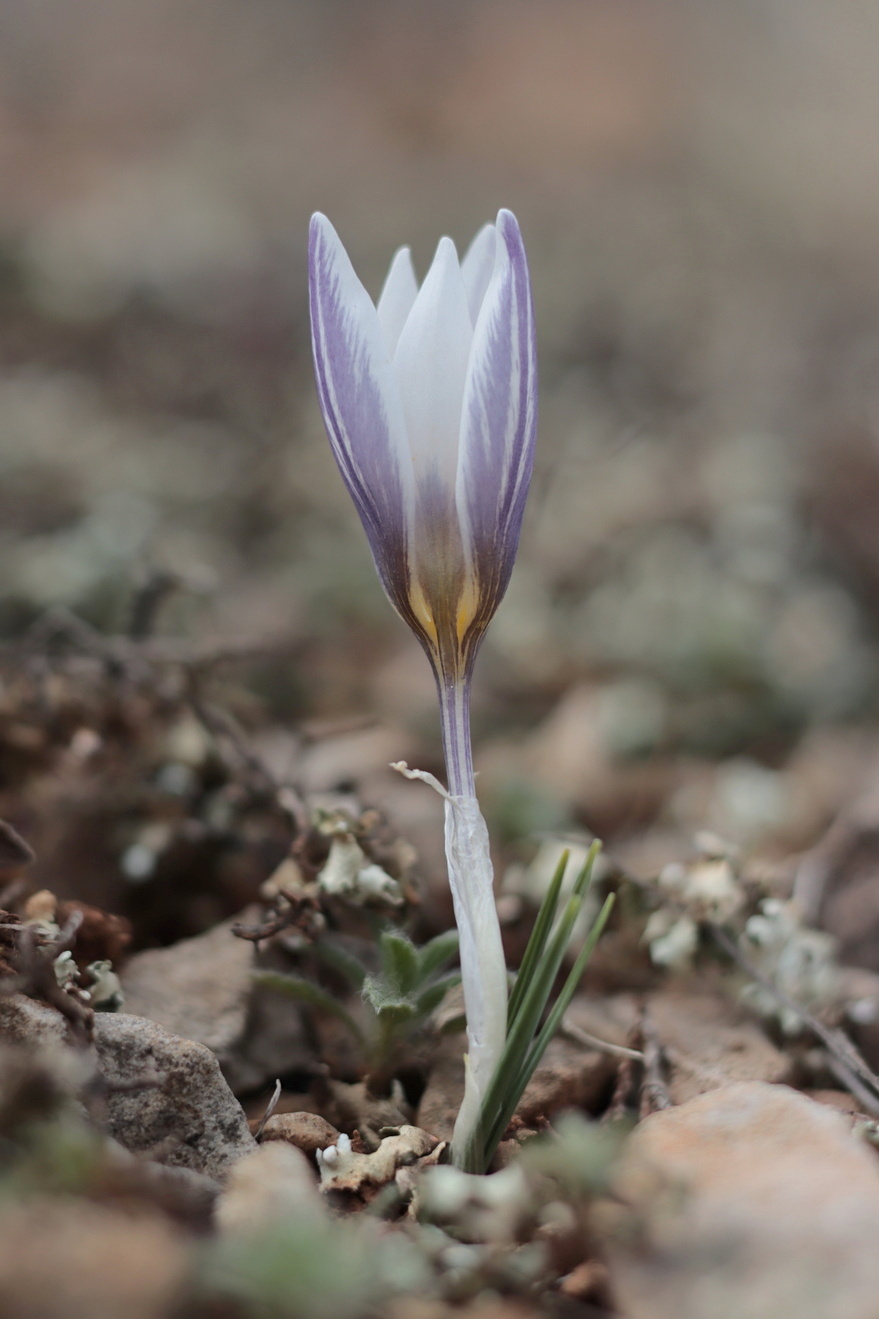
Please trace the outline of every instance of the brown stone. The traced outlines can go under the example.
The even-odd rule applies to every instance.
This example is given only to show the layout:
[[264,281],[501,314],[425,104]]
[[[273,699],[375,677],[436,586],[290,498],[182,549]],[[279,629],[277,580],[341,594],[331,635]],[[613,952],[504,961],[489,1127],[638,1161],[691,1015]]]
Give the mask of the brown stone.
[[257,924],[261,913],[255,907],[198,935],[165,948],[146,950],[130,958],[121,975],[126,1012],[155,1022],[176,1035],[206,1045],[217,1057],[226,1079],[236,1093],[255,1091],[278,1075],[307,1065],[310,1060],[296,1004],[254,987],[254,944],[232,934],[234,924]]
[[275,1114],[266,1121],[260,1138],[261,1142],[284,1141],[308,1154],[312,1154],[336,1143],[340,1134],[338,1130],[318,1114],[305,1111]]
[[879,1217],[879,1169],[874,1152],[852,1135],[846,1118],[788,1088],[757,1083],[740,1083],[719,1088],[647,1118],[632,1136],[617,1177],[616,1192],[630,1208],[615,1225],[608,1250],[613,1292],[626,1319],[805,1319],[876,1319],[879,1290],[879,1257],[874,1246]]
[[[678,1104],[719,1086],[738,1081],[780,1082],[788,1078],[789,1066],[786,1056],[771,1043],[757,1022],[728,996],[718,992],[708,985],[692,986],[688,983],[661,990],[646,997],[652,1025],[668,1066],[668,1086],[672,1102]],[[628,993],[600,999],[583,996],[574,1000],[566,1017],[583,1031],[612,1044],[625,1045],[639,1017],[639,999]]]
[[126,1319],[166,1319],[182,1298],[188,1265],[185,1250],[177,1230],[159,1217],[125,1213],[89,1202],[45,1199],[22,1206],[6,1205],[0,1215],[0,1292],[3,1314],[11,1319],[92,1319],[124,1315]]
[[236,1044],[244,1031],[251,984],[250,976],[253,965],[253,944],[234,936],[231,931],[232,921],[225,921],[196,937],[183,940],[168,947],[143,951],[132,957],[121,973],[126,1012],[155,1022],[174,1034],[204,1044],[221,1058]]

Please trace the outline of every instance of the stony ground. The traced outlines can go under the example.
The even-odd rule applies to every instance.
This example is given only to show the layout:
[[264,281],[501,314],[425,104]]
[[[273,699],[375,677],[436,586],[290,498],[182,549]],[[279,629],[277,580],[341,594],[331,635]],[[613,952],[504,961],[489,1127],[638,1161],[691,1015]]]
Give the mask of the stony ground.
[[[879,291],[877,254],[875,18],[856,0],[762,6],[567,0],[495,4],[164,3],[47,0],[0,15],[0,298],[0,558],[0,1147],[0,1309],[14,1319],[316,1319],[547,1315],[641,1319],[875,1319],[879,1040],[879,627]],[[479,788],[492,837],[508,966],[515,969],[559,850],[605,841],[594,897],[617,893],[614,917],[486,1179],[463,1181],[442,1162],[461,1089],[462,1041],[452,953],[427,984],[423,1009],[387,1030],[362,990],[387,975],[383,929],[442,944],[452,920],[434,795],[389,770],[400,759],[441,774],[434,696],[423,656],[388,609],[329,454],[314,399],[306,324],[304,242],[310,210],[330,213],[373,293],[397,244],[410,240],[421,272],[441,231],[463,243],[502,204],[515,208],[528,244],[538,318],[542,405],[537,469],[512,588],[481,653],[473,705]]]
[[[152,656],[151,642],[88,637],[75,634],[60,651],[29,658],[7,689],[4,754],[30,752],[15,791],[74,866],[93,829],[115,845],[117,912],[38,887],[27,841],[6,825],[0,934],[0,1210],[4,1243],[0,1278],[9,1315],[284,1316],[447,1313],[650,1316],[870,1316],[875,1313],[874,1214],[878,1211],[879,975],[841,963],[838,940],[804,920],[803,887],[851,896],[873,836],[854,810],[804,856],[759,862],[705,831],[686,855],[644,878],[607,851],[594,894],[616,891],[616,912],[558,1034],[535,1072],[487,1179],[464,1176],[444,1162],[464,1075],[456,977],[441,978],[425,1012],[391,1024],[372,1008],[364,977],[386,977],[381,929],[409,930],[419,942],[444,937],[416,848],[349,789],[303,794],[293,775],[279,780],[227,709],[192,698],[187,659]],[[540,894],[568,837],[547,836],[531,862],[506,868],[499,898],[510,965],[516,965]],[[162,935],[203,925],[187,938]],[[234,913],[212,920],[218,902]]]

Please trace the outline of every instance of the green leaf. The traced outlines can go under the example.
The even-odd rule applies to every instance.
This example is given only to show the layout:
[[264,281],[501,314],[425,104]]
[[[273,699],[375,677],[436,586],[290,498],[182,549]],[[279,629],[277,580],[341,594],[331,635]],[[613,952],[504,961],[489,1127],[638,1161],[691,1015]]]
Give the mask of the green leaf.
[[400,994],[396,986],[389,984],[385,978],[368,976],[364,982],[363,995],[376,1014],[391,1016],[400,1021],[410,1019],[415,1013],[415,1004],[411,998]]
[[[540,937],[540,955],[532,961],[525,976],[518,981],[513,993],[523,984],[515,1014],[509,1022],[505,1049],[498,1070],[504,1069],[508,1084],[513,1078],[505,1070],[512,1066],[515,1074],[534,1035],[566,953],[590,881],[595,858],[600,846],[596,843],[591,847],[587,858],[576,879],[572,893],[555,928],[547,939],[545,931]],[[556,870],[552,887],[556,889],[556,897],[553,905],[557,905]],[[488,1096],[494,1087],[489,1086]],[[495,1093],[494,1102],[500,1097]]]
[[446,966],[458,952],[459,938],[457,930],[448,930],[436,936],[418,950],[418,973],[419,983],[426,984],[432,977]]
[[252,979],[258,984],[286,995],[306,1004],[336,1016],[344,1022],[361,1043],[365,1042],[363,1032],[349,1012],[329,993],[310,981],[284,973],[271,971],[257,971],[252,974]]
[[420,992],[415,1003],[416,1013],[419,1018],[427,1017],[442,1002],[449,990],[460,982],[460,975],[456,972],[447,975]]
[[366,969],[356,956],[331,938],[320,938],[313,945],[314,952],[326,966],[340,975],[358,992],[362,991],[363,983],[367,973]]
[[401,931],[387,928],[381,935],[381,957],[383,976],[388,982],[394,984],[402,995],[408,995],[415,987],[419,978],[419,959],[418,952],[412,942]]
[[548,936],[555,918],[562,885],[570,854],[570,850],[564,848],[551,881],[542,901],[521,963],[519,972],[509,1000],[508,1011],[508,1028],[518,1013],[524,993],[536,966],[541,959]]
[[487,1144],[491,1155],[502,1138],[529,1081],[549,1044],[559,1027],[607,921],[614,903],[615,894],[609,894],[562,989],[541,1030],[521,1064],[518,1073],[510,1083],[493,1124],[489,1130]]
[[537,1066],[548,1044],[558,1029],[583,975],[596,945],[603,932],[615,903],[615,894],[611,893],[607,897],[567,978],[526,1061],[527,1074],[525,1084]]

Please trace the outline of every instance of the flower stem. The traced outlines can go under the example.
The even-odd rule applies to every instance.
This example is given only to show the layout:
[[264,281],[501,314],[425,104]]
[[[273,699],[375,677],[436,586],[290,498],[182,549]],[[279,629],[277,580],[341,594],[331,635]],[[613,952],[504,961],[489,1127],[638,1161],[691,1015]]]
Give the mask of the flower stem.
[[464,1096],[455,1127],[452,1146],[453,1163],[470,1171],[481,1171],[481,1144],[478,1121],[481,1104],[502,1053],[506,1035],[507,1001],[507,974],[493,890],[493,877],[487,829],[476,799],[471,746],[469,710],[469,678],[454,681],[438,681],[443,740],[449,791],[445,807],[445,841],[450,884],[459,936],[462,983],[468,1035]]
[[470,729],[470,679],[457,681],[438,681],[443,745],[449,792],[451,796],[476,797]]

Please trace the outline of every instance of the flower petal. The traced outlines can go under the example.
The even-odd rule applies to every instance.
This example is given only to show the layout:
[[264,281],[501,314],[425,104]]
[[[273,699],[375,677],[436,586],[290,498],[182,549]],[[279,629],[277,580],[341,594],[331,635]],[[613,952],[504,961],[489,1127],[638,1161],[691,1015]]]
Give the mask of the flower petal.
[[400,336],[394,360],[394,370],[402,399],[406,428],[418,486],[429,485],[434,494],[445,492],[450,504],[453,500],[464,388],[473,333],[455,247],[451,240],[443,237],[438,246],[436,255]]
[[312,339],[319,399],[334,455],[365,528],[380,579],[394,605],[405,609],[408,585],[408,549],[414,513],[414,484],[401,402],[375,307],[357,276],[338,236],[327,218],[317,213],[312,219],[309,238],[309,272]]
[[494,269],[497,244],[496,230],[494,224],[485,224],[475,236],[461,262],[461,271],[467,293],[468,306],[472,322],[475,326]]
[[506,589],[515,558],[533,462],[537,406],[537,384],[534,318],[526,256],[517,221],[509,211],[501,210],[497,220],[497,248],[495,266],[476,324],[464,399],[456,489],[456,501],[466,555],[477,601],[475,622],[481,632],[496,609]]
[[392,359],[399,340],[400,334],[417,296],[418,288],[409,247],[402,247],[396,253],[391,263],[377,306],[378,317],[387,345],[388,356]]

